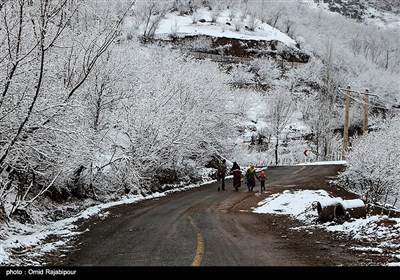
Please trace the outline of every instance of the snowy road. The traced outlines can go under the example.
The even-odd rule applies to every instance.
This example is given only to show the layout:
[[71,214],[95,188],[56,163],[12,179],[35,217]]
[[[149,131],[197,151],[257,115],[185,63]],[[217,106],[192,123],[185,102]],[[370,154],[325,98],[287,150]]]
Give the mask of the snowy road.
[[238,213],[228,211],[232,206],[252,195],[243,191],[238,193],[228,188],[224,191],[217,192],[215,183],[202,188],[169,195],[158,200],[146,201],[131,206],[121,206],[111,211],[113,215],[91,227],[90,231],[83,235],[83,242],[80,250],[72,253],[69,258],[71,265],[128,266],[178,266],[203,265],[207,266],[220,265],[239,265],[243,266],[254,265],[301,265],[301,260],[290,260],[285,253],[282,257],[271,253],[276,240],[272,236],[268,236],[267,228],[260,235],[260,229],[254,230],[255,226],[260,225],[259,215],[244,212]]
[[[240,193],[233,191],[230,180],[227,181],[227,190],[218,192],[216,183],[187,191],[175,193],[153,200],[143,201],[133,205],[124,205],[110,209],[110,215],[102,220],[93,220],[85,226],[91,229],[81,234],[77,250],[70,252],[62,262],[57,264],[77,266],[296,266],[323,265],[324,261],[321,250],[346,258],[341,249],[336,245],[329,249],[321,242],[310,241],[316,248],[301,249],[303,240],[289,239],[277,232],[276,223],[265,215],[253,214],[252,209],[261,199],[278,190],[295,188],[295,184],[311,186],[325,181],[327,176],[334,174],[338,168],[334,166],[295,166],[269,169],[269,179],[266,193],[260,194],[258,184],[255,192],[248,193],[242,185]],[[331,262],[329,255],[325,254],[327,259],[325,263]],[[319,246],[325,246],[322,250]]]

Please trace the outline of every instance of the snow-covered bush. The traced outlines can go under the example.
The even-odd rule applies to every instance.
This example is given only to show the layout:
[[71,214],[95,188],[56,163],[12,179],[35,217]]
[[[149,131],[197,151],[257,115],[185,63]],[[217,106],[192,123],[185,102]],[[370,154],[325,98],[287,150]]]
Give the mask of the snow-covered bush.
[[261,22],[253,15],[252,14],[249,18],[248,23],[247,21],[248,29],[248,30],[253,31],[255,31],[258,26],[259,26]]
[[140,38],[145,42],[154,38],[154,35],[159,26],[160,23],[168,11],[172,9],[172,1],[147,0],[148,1],[138,1],[134,7],[133,12],[134,10],[134,18],[141,23],[140,28],[141,34]]
[[400,119],[396,118],[387,122],[381,130],[373,132],[354,141],[353,145],[350,150],[347,161],[348,163],[346,170],[340,174],[337,183],[341,186],[350,191],[358,194],[368,202],[390,204],[395,204],[400,195],[400,148],[398,141],[400,134],[398,130],[400,123]]
[[239,65],[240,66],[234,68],[231,72],[231,82],[232,86],[239,88],[245,87],[254,84],[254,74],[250,73],[249,72],[246,68]]
[[272,88],[279,83],[280,83],[279,79],[281,75],[280,69],[277,62],[272,59],[264,58],[266,59],[255,59],[249,62],[249,71],[254,74],[254,78],[258,86],[269,88]]

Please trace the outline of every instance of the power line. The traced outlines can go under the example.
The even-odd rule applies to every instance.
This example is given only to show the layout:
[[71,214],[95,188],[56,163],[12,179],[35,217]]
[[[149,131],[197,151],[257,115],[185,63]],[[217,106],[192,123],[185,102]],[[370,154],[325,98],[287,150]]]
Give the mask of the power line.
[[[389,100],[385,98],[384,98],[381,96],[376,96],[377,98],[382,100],[385,101],[387,102],[385,103],[391,103],[393,102]],[[391,105],[392,107],[395,106],[399,106],[397,105]]]
[[[371,104],[371,99],[370,102],[369,107],[377,108],[378,109],[389,110],[390,108],[385,107],[385,104],[380,104],[376,102],[374,103],[379,105],[377,105]],[[363,99],[359,99],[353,96],[350,96],[351,99],[356,102],[362,105],[364,105],[365,101]]]
[[374,102],[375,104],[379,104],[377,105],[370,105],[373,106],[375,108],[389,110],[399,109],[397,108],[389,107],[388,108],[386,104],[375,101],[370,100],[372,101],[370,102]]
[[[400,109],[400,108],[394,107],[399,105],[389,104],[381,103],[374,101],[374,104],[372,104],[369,106],[371,107],[379,109],[390,110],[396,110]],[[383,98],[376,94],[368,92],[369,93],[364,93],[359,91],[353,90],[350,89],[349,92],[356,93],[359,95],[364,95],[366,94],[372,97],[373,97],[380,99],[384,99]],[[350,96],[351,99],[359,103],[364,104],[364,100],[357,99],[356,97],[352,96]],[[345,95],[347,94],[343,91],[347,89],[344,89],[338,87],[340,93],[341,93]],[[373,105],[375,104],[379,104],[377,105]]]

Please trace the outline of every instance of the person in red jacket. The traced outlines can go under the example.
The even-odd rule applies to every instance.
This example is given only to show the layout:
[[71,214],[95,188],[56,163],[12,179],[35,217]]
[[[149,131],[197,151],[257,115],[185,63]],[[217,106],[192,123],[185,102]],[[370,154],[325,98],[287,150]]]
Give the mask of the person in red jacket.
[[267,178],[265,174],[264,170],[261,171],[259,176],[256,175],[257,178],[260,182],[260,192],[265,191],[265,183]]

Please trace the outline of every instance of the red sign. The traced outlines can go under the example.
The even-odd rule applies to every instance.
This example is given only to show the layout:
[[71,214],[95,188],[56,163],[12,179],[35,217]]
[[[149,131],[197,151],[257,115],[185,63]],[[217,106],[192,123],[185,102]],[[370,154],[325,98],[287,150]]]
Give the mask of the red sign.
[[306,150],[308,149],[304,150],[304,155],[307,156],[309,156],[307,154],[308,150]]

